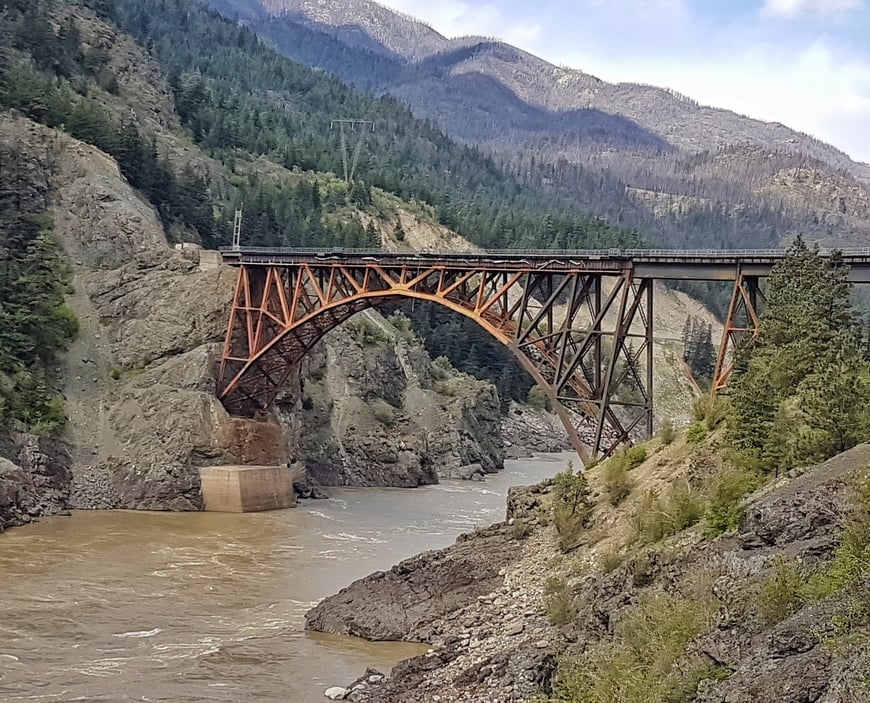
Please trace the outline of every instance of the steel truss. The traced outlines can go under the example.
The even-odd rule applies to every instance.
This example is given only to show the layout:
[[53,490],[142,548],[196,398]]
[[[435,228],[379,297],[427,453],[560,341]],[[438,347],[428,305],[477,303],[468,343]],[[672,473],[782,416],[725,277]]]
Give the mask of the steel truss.
[[519,267],[493,269],[481,266],[358,264],[326,263],[240,264],[219,376],[219,396],[229,411],[250,416],[267,409],[276,400],[300,361],[326,333],[362,310],[407,297],[437,303],[474,320],[513,352],[535,381],[547,392],[575,448],[583,459],[610,455],[618,446],[653,430],[653,280],[633,278],[633,270],[552,272]]
[[711,391],[715,394],[726,389],[728,380],[734,367],[734,355],[741,342],[749,335],[753,337],[758,336],[760,311],[759,303],[766,303],[766,299],[759,286],[759,277],[755,275],[749,276],[743,274],[742,270],[738,267],[728,313],[725,323]]

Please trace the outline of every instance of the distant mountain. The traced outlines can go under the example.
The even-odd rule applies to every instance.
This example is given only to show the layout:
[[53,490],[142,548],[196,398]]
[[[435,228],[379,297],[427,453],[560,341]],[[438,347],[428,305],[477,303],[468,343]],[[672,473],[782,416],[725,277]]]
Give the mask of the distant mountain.
[[221,12],[238,18],[292,59],[330,72],[360,88],[394,95],[409,105],[416,115],[433,120],[455,138],[484,147],[524,181],[571,193],[579,205],[615,221],[656,233],[670,243],[689,246],[764,246],[781,242],[799,232],[828,244],[855,245],[870,242],[870,168],[822,141],[779,124],[759,121],[725,110],[707,107],[670,90],[639,84],[609,84],[579,70],[559,67],[502,42],[475,36],[449,40],[425,24],[366,0],[207,0]]

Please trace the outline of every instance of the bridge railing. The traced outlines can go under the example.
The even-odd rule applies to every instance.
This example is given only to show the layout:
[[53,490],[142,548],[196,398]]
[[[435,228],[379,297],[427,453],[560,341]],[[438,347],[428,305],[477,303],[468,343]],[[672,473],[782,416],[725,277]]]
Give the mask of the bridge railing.
[[[725,250],[703,249],[591,249],[587,250],[567,249],[498,249],[476,250],[445,250],[428,249],[406,252],[392,252],[381,249],[367,248],[328,248],[246,247],[221,247],[219,251],[227,254],[289,256],[341,256],[354,258],[373,257],[409,258],[431,256],[446,258],[474,258],[489,259],[501,257],[512,258],[594,258],[649,259],[659,258],[680,259],[763,259],[784,258],[786,249],[743,249]],[[830,256],[837,253],[845,259],[870,258],[870,247],[839,249],[819,249],[822,256]]]

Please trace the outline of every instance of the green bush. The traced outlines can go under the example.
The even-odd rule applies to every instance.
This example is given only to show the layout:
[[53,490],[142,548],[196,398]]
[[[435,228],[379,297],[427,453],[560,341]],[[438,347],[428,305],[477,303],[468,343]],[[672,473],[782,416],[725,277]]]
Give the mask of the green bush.
[[677,533],[697,523],[704,514],[703,502],[687,481],[678,481],[670,486],[664,496],[660,496],[656,491],[650,490],[645,493],[641,501],[632,514],[630,521],[637,535],[638,540],[643,544],[652,544]]
[[709,482],[706,490],[707,500],[705,515],[709,536],[714,536],[737,529],[743,513],[741,503],[746,496],[760,486],[762,482],[758,473],[753,470],[739,466],[729,465],[712,478]]
[[673,422],[669,419],[664,419],[660,429],[660,437],[662,444],[666,446],[672,444],[676,437],[676,431]]
[[357,342],[362,345],[373,345],[385,343],[389,341],[389,337],[383,329],[365,316],[359,316],[347,322],[345,326],[350,331]]
[[560,549],[567,551],[577,546],[579,539],[591,510],[590,491],[585,474],[581,471],[575,473],[573,464],[569,462],[566,470],[556,475],[553,480],[553,521],[557,532]]
[[650,489],[644,493],[640,502],[634,510],[629,520],[640,542],[644,544],[649,544],[657,542],[665,537],[668,532],[668,518],[658,494],[655,490]]
[[439,356],[433,360],[433,366],[445,372],[450,372],[454,369],[448,357],[441,355],[443,356]]
[[387,317],[387,322],[393,327],[394,327],[401,337],[408,340],[411,340],[415,338],[411,320],[400,311],[396,311]]
[[776,557],[773,572],[762,582],[757,600],[758,612],[762,621],[768,625],[775,624],[784,620],[798,610],[804,601],[803,593],[804,579],[795,563],[786,561],[781,557]]
[[692,488],[688,481],[678,481],[669,488],[668,497],[669,530],[675,534],[699,522],[704,515],[704,505],[702,499]]
[[689,700],[696,693],[699,682],[706,678],[719,678],[724,674],[713,669],[700,654],[686,654],[688,644],[713,623],[720,604],[712,597],[686,598],[677,594],[646,594],[631,607],[617,625],[614,641],[591,646],[578,660],[563,663],[556,680],[554,700],[567,703],[681,703]]
[[544,585],[544,601],[548,617],[552,625],[559,627],[573,621],[577,614],[577,609],[574,602],[574,597],[565,580],[557,577],[550,577]]
[[702,422],[706,425],[707,429],[711,431],[720,425],[726,418],[728,406],[727,401],[723,396],[707,394],[697,397],[693,403],[693,420],[696,422]]
[[613,457],[603,466],[604,480],[604,487],[611,505],[615,507],[631,493],[633,482],[630,476],[627,461],[621,456],[618,455]]
[[550,398],[546,392],[539,386],[534,386],[528,390],[527,404],[532,407],[539,410],[550,410],[552,407]]
[[624,451],[625,460],[627,465],[627,469],[631,470],[643,464],[647,457],[647,452],[646,447],[640,445],[627,448]]
[[433,376],[437,381],[443,381],[449,379],[453,371],[453,368],[448,358],[444,356],[439,356],[432,361],[431,368]]
[[699,443],[705,439],[708,433],[707,425],[703,422],[698,421],[690,425],[686,432],[686,438],[688,442],[696,444]]

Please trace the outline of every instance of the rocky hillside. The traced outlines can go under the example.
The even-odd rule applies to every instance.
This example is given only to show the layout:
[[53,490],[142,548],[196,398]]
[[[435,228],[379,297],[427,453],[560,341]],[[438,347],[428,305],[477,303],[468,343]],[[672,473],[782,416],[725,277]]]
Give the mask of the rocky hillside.
[[64,390],[73,458],[73,506],[160,509],[194,509],[200,507],[196,466],[225,463],[283,463],[294,457],[310,463],[314,474],[322,483],[346,485],[417,485],[447,475],[482,473],[500,468],[499,405],[492,386],[440,368],[441,393],[434,390],[436,369],[412,336],[404,336],[375,314],[333,334],[299,380],[298,402],[283,414],[283,424],[231,419],[215,397],[213,371],[236,273],[198,250],[173,250],[167,243],[155,211],[127,185],[114,161],[92,147],[18,117],[0,119],[0,143],[15,140],[23,160],[51,149],[56,168],[50,185],[55,231],[73,260],[75,293],[68,302],[80,321],[80,333],[68,354]]
[[553,525],[553,485],[511,490],[506,522],[462,537],[449,549],[424,554],[352,584],[308,613],[309,629],[383,639],[429,642],[429,654],[398,664],[385,681],[370,672],[341,692],[352,701],[408,700],[420,703],[486,700],[624,702],[672,701],[758,703],[860,702],[870,700],[870,620],[866,556],[870,446],[862,445],[819,466],[794,471],[743,501],[735,529],[714,539],[709,527],[660,526],[686,512],[667,496],[688,495],[686,486],[699,486],[722,469],[715,437],[700,446],[648,444],[650,458],[632,471],[632,487],[616,508],[611,506],[607,463],[590,475],[595,506],[583,530],[567,551]]
[[[773,246],[799,233],[830,244],[857,245],[867,241],[870,169],[830,146],[780,124],[760,122],[725,110],[703,106],[673,91],[639,84],[609,84],[581,71],[557,66],[502,42],[472,37],[447,39],[425,25],[366,0],[347,3],[300,0],[210,0],[215,9],[240,18],[291,58],[325,69],[360,87],[397,96],[419,116],[432,119],[462,141],[484,146],[528,182],[575,193],[575,201],[615,221],[662,233],[670,244],[714,247]],[[819,196],[805,201],[806,190],[799,182],[809,178]]]

